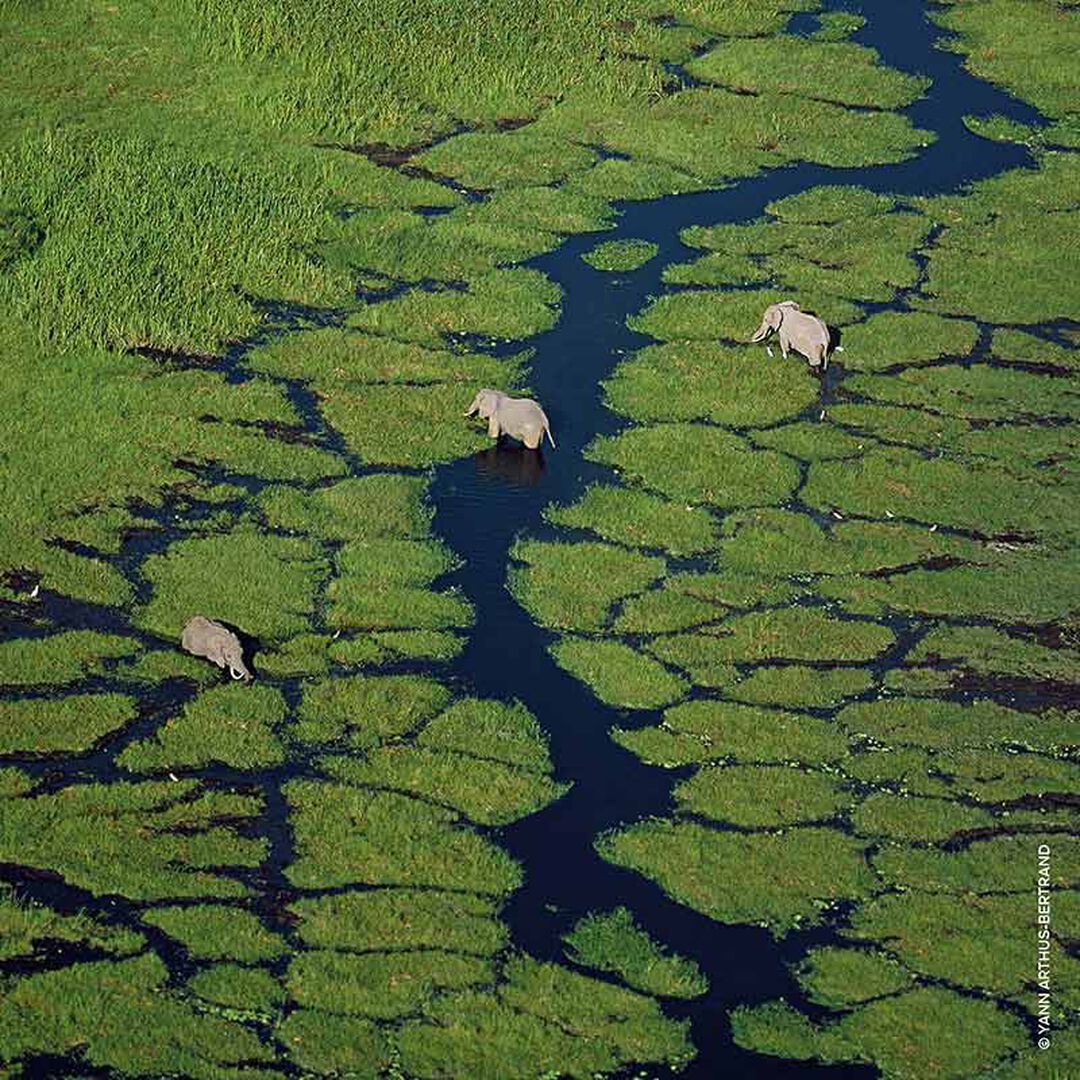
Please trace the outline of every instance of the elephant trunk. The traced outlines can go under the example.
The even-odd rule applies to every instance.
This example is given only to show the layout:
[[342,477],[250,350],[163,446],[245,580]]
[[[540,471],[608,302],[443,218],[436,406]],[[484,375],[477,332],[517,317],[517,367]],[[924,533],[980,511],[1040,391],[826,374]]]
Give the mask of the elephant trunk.
[[759,328],[750,340],[752,344],[761,341],[768,336],[772,328],[769,324],[767,320],[763,320]]

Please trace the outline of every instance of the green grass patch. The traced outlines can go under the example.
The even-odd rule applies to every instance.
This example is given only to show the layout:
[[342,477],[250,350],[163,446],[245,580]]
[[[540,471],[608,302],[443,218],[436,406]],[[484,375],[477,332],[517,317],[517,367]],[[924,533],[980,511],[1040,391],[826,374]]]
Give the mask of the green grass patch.
[[633,989],[661,997],[694,998],[706,992],[709,983],[694,961],[677,955],[669,954],[636,923],[631,912],[624,906],[605,913],[593,913],[578,921],[571,932],[564,936],[568,954],[574,962],[588,968],[613,973]]
[[294,780],[285,787],[297,856],[287,871],[288,879],[299,888],[323,888],[349,884],[376,885],[457,890],[501,897],[521,886],[522,874],[518,864],[500,847],[459,823],[456,812],[395,793],[372,791],[340,784]]
[[532,125],[508,134],[473,132],[458,135],[412,159],[424,168],[456,180],[470,189],[489,189],[511,186],[552,184],[591,167],[596,155],[586,147],[539,133]]
[[831,422],[818,420],[789,423],[775,428],[749,433],[750,441],[756,446],[776,450],[807,462],[827,459],[857,457],[871,440],[850,434]]
[[1070,532],[1075,496],[1062,488],[1014,478],[1005,470],[975,462],[962,463],[944,458],[926,459],[921,455],[895,449],[868,451],[863,457],[850,461],[814,462],[802,496],[810,506],[879,519],[891,514],[931,524],[946,524],[988,535],[1011,532],[1057,535]]
[[761,668],[728,689],[728,694],[740,700],[758,704],[818,708],[842,704],[845,698],[864,694],[873,684],[872,676],[863,668],[840,668],[822,669],[796,665]]
[[806,771],[784,766],[752,765],[703,768],[675,788],[674,795],[680,810],[746,828],[775,827],[833,818],[853,802],[853,795],[845,791],[836,778],[825,773]]
[[567,638],[551,646],[550,650],[558,665],[586,684],[601,701],[614,707],[628,709],[653,709],[668,705],[684,696],[688,689],[686,681],[668,670],[653,659],[620,642]]
[[814,40],[823,41],[841,41],[847,39],[865,25],[866,19],[862,16],[843,11],[830,11],[817,15],[818,28],[810,35]]
[[107,670],[109,661],[132,656],[138,651],[138,644],[129,638],[86,630],[73,630],[38,638],[11,639],[0,644],[0,684],[15,687],[42,685],[62,685],[78,681],[88,675],[101,674]]
[[[811,1000],[818,1004],[837,1009],[844,1009],[863,1002],[893,994],[911,988],[913,977],[890,957],[882,953],[849,948],[825,947],[812,950],[798,967],[797,974],[800,984]],[[870,904],[881,902],[873,899]]]
[[245,366],[280,377],[312,382],[325,392],[360,384],[422,385],[440,383],[467,383],[471,385],[495,385],[512,379],[516,371],[516,364],[473,353],[430,348],[416,344],[330,327],[284,337],[245,355]]
[[659,252],[659,246],[653,242],[636,239],[626,239],[602,242],[582,255],[583,260],[595,269],[610,272],[628,272],[636,270],[648,263]]
[[1018,362],[1036,364],[1043,364],[1074,371],[1080,368],[1080,351],[1035,336],[1020,330],[1011,328],[998,328],[994,330],[991,345],[991,351],[994,358],[1007,362]]
[[490,983],[494,976],[490,962],[481,958],[437,950],[424,950],[356,955],[324,950],[312,950],[300,954],[291,962],[287,978],[287,986],[291,997],[304,1007],[388,1020],[416,1012],[439,992]]
[[1048,648],[1033,641],[1011,636],[1003,631],[983,626],[938,626],[931,629],[908,655],[907,660],[950,664],[981,673],[1011,675],[1023,678],[1067,681],[1080,681],[1080,650],[1073,648]]
[[1026,1044],[1028,1037],[1020,1021],[988,1001],[969,998],[944,988],[921,988],[866,1004],[835,1023],[816,1025],[784,1002],[738,1008],[731,1018],[736,1044],[759,1052],[802,1059],[818,1059],[828,1062],[874,1062],[887,1076],[931,1076],[958,1080],[986,1073]]
[[628,599],[623,604],[613,626],[614,632],[622,634],[651,634],[673,632],[717,621],[725,615],[725,609],[713,603],[665,586]]
[[1007,708],[989,700],[976,700],[968,704],[920,698],[892,698],[849,705],[838,714],[837,720],[851,733],[870,736],[883,745],[915,746],[940,749],[1010,745],[1023,746],[1046,752],[1056,752],[1075,745],[1080,737],[1080,723],[1069,714],[1046,712],[1036,724],[1031,714]]
[[449,691],[435,680],[413,675],[387,676],[350,675],[322,680],[305,687],[297,715],[297,722],[291,729],[292,736],[302,742],[332,742],[346,737],[350,745],[359,749],[373,748],[382,742],[411,732],[442,710],[449,701]]
[[798,485],[798,469],[793,461],[772,451],[755,450],[742,438],[721,429],[691,424],[660,424],[654,426],[633,428],[617,436],[599,438],[586,449],[586,458],[612,467],[631,481],[685,503],[710,505],[725,508],[778,503],[790,496]]
[[116,693],[74,695],[58,699],[23,699],[0,702],[0,754],[37,754],[88,750],[101,739],[131,723],[137,716],[137,704],[133,698]]
[[846,105],[883,109],[902,109],[921,96],[931,81],[926,77],[908,75],[880,65],[876,50],[845,42],[823,42],[787,35],[776,35],[771,37],[724,42],[686,66],[687,72],[696,78],[726,86],[741,92],[793,94]]
[[610,541],[628,546],[663,550],[674,555],[690,555],[709,551],[717,545],[717,526],[711,515],[703,509],[681,505],[643,492],[609,485],[596,484],[590,486],[576,503],[566,506],[548,506],[544,512],[544,517],[555,525],[589,530]]
[[723,923],[759,923],[780,936],[799,926],[819,922],[824,908],[840,899],[860,899],[875,890],[876,880],[866,863],[864,849],[858,842],[833,829],[799,827],[779,834],[723,832],[691,822],[649,820],[600,837],[595,844],[603,859],[646,875],[674,899]]
[[946,799],[877,793],[863,800],[850,816],[856,835],[886,838],[890,840],[916,842],[921,841],[946,842],[959,833],[994,827],[995,817],[984,810]]
[[434,1076],[443,1073],[485,1080],[497,1080],[508,1075],[543,1075],[551,1073],[586,1076],[617,1071],[621,1065],[654,1061],[677,1069],[693,1055],[686,1023],[669,1020],[651,998],[556,966],[520,957],[507,964],[507,980],[493,995],[468,992],[444,997],[427,1009],[428,1020],[405,1022],[397,1041],[403,1066],[411,1075]]
[[549,773],[552,768],[546,736],[529,710],[519,702],[507,703],[488,699],[462,698],[427,723],[417,737],[418,744],[426,748],[449,751],[499,762],[540,773]]
[[427,483],[423,478],[389,473],[377,473],[361,477],[354,477],[308,492],[280,486],[267,489],[259,495],[259,505],[271,527],[297,532],[303,531],[322,538],[342,540],[363,540],[387,537],[427,537],[432,511],[425,501]]
[[177,541],[163,554],[148,557],[142,572],[154,589],[150,601],[137,613],[137,623],[164,637],[179,639],[183,626],[191,616],[198,613],[231,624],[260,639],[278,640],[309,629],[309,621],[314,611],[316,591],[330,570],[318,546],[308,540],[237,531],[228,534]]
[[777,659],[816,661],[868,661],[886,650],[895,640],[891,630],[873,623],[838,620],[813,608],[791,607],[736,616],[708,631],[706,635],[715,638],[713,658],[739,663]]
[[275,732],[286,716],[286,705],[279,691],[266,686],[231,683],[210,688],[185,705],[181,713],[167,720],[153,737],[130,744],[117,758],[117,764],[133,772],[155,772],[204,766],[211,763],[222,763],[241,770],[260,769],[282,764],[285,759],[284,749]]
[[930,849],[891,847],[883,850],[872,858],[874,868],[886,884],[927,892],[946,893],[1019,892],[1026,890],[1024,856],[1043,842],[1053,845],[1054,857],[1050,871],[1052,889],[1072,889],[1080,882],[1080,845],[1075,838],[1052,834],[1029,833],[1021,836],[999,836],[977,841],[960,851],[948,852]]
[[789,602],[799,595],[800,590],[791,583],[767,577],[725,572],[718,573],[686,573],[674,574],[667,578],[664,586],[676,592],[736,608],[751,608],[763,605],[781,605]]
[[130,955],[141,951],[146,945],[142,935],[122,927],[106,925],[82,914],[62,915],[42,905],[22,901],[9,889],[0,890],[0,960],[34,957],[43,953],[55,942],[75,942],[118,956]]
[[390,1063],[391,1057],[386,1038],[379,1026],[368,1019],[309,1009],[294,1009],[282,1022],[278,1029],[279,1038],[286,1045],[290,1059],[301,1069],[319,1074],[345,1074],[368,1080],[375,1080]]
[[100,895],[115,893],[136,900],[181,897],[237,897],[248,891],[239,881],[218,872],[222,867],[257,867],[266,854],[266,841],[240,837],[232,825],[259,816],[262,800],[252,796],[201,790],[195,782],[165,782],[78,784],[51,793],[9,801],[0,826],[0,860],[61,874],[68,883]]
[[891,377],[868,375],[849,379],[844,385],[853,392],[886,403],[930,409],[948,415],[977,420],[1013,421],[1032,416],[1073,420],[1080,416],[1080,385],[1069,379],[978,365],[969,368],[945,367],[903,371]]
[[863,371],[875,371],[898,365],[922,364],[944,357],[965,357],[974,349],[978,338],[978,330],[974,323],[964,320],[948,319],[925,312],[889,312],[872,315],[866,322],[854,324],[844,331],[843,367]]
[[770,424],[800,414],[819,398],[819,384],[807,373],[767,359],[755,351],[696,341],[647,347],[619,365],[604,385],[606,403],[615,411],[641,421],[711,420],[716,423],[735,427]]
[[494,902],[485,897],[436,890],[392,888],[358,891],[298,900],[289,907],[298,920],[298,932],[306,944],[316,947],[361,952],[385,950],[444,949],[451,952],[488,957],[502,950],[508,939],[508,929],[497,919]]
[[194,974],[188,983],[189,989],[203,1000],[230,1011],[257,1019],[268,1019],[275,1015],[286,1000],[285,992],[277,978],[265,969],[243,967],[233,964],[218,964]]
[[190,957],[200,960],[231,960],[240,963],[254,963],[278,958],[287,951],[287,946],[281,937],[267,929],[260,919],[250,911],[236,906],[199,904],[191,906],[157,907],[143,913],[143,921],[162,930],[181,944]]
[[511,558],[522,565],[511,569],[509,586],[516,599],[538,622],[547,627],[583,631],[602,629],[609,622],[614,604],[622,598],[645,590],[665,573],[665,565],[662,559],[595,542],[567,543],[518,540],[510,551]]
[[476,824],[491,826],[504,825],[536,811],[564,794],[568,786],[555,783],[546,775],[487,760],[446,751],[404,746],[371,749],[362,760],[344,757],[321,758],[320,766],[335,778],[353,784],[410,794],[454,809]]
[[415,289],[395,299],[365,305],[348,318],[348,325],[355,328],[437,348],[445,345],[445,335],[468,334],[496,340],[521,339],[552,329],[559,316],[560,287],[538,271],[530,269],[499,270],[472,279],[465,290],[450,288],[441,290]]
[[274,1058],[255,1033],[234,1022],[201,1013],[168,988],[169,971],[156,955],[151,953],[120,961],[92,961],[30,975],[15,982],[0,1004],[0,1059],[8,1062],[77,1049],[82,1060],[91,1067],[108,1068],[127,1075],[179,1074],[206,1078],[236,1073],[237,1069],[269,1064]]
[[848,754],[848,738],[835,724],[813,717],[715,700],[702,699],[681,704],[667,710],[661,726],[634,730],[613,728],[611,738],[649,763],[671,767],[688,764],[730,760],[748,763],[778,763],[799,762],[817,764],[844,760]]

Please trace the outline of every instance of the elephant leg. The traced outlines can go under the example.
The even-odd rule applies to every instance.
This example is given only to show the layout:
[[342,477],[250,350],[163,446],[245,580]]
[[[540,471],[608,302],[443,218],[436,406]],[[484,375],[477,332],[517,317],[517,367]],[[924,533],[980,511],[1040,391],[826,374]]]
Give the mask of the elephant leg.
[[538,433],[530,431],[525,433],[522,440],[527,448],[534,450],[539,447],[542,437],[542,431]]
[[488,434],[490,438],[498,439],[500,432],[500,427],[497,419],[493,416],[489,418]]

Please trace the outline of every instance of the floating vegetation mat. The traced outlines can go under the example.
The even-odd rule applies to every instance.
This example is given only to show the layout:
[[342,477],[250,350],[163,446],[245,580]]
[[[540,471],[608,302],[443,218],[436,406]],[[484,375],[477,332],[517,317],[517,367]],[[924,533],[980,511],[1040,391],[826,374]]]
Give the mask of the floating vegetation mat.
[[[543,261],[572,234],[591,234],[583,260],[622,287],[639,271],[658,287],[628,326],[652,341],[622,358],[598,392],[619,422],[585,448],[593,483],[545,509],[542,536],[518,535],[507,553],[508,589],[537,625],[529,643],[593,692],[615,756],[678,772],[653,816],[608,820],[594,855],[650,879],[697,917],[764,927],[777,938],[813,926],[813,948],[791,950],[792,995],[730,1010],[731,1036],[744,1049],[808,1061],[872,1063],[887,1077],[1035,1076],[1042,1063],[1028,1033],[1040,1023],[1031,899],[1038,851],[1051,850],[1054,1067],[1080,1072],[1080,1047],[1065,1029],[1080,1010],[1080,854],[1076,834],[1080,604],[1078,561],[1077,113],[1064,76],[1076,51],[1076,11],[1044,0],[948,4],[932,12],[972,70],[1035,103],[1047,124],[974,117],[975,133],[1031,147],[1031,165],[948,195],[894,196],[839,182],[775,200],[753,221],[688,226],[679,237],[695,257],[660,268],[661,237],[615,236],[620,202],[707,191],[802,162],[839,170],[909,162],[935,139],[904,113],[928,88],[859,42],[863,20],[800,0],[657,4],[640,2],[342,5],[141,0],[123,6],[7,5],[0,43],[0,352],[7,398],[0,476],[0,1072],[10,1076],[515,1078],[677,1072],[721,1037],[712,965],[619,900],[555,913],[549,950],[529,955],[509,901],[534,873],[509,830],[596,780],[566,773],[541,719],[520,702],[484,694],[453,666],[487,615],[458,553],[436,535],[431,471],[491,445],[462,415],[478,387],[528,392],[534,356],[570,301]],[[746,343],[765,306],[790,298],[830,323],[837,348],[826,381]],[[255,681],[247,685],[177,647],[192,614],[218,619],[237,634]],[[604,281],[574,258],[571,278]]]

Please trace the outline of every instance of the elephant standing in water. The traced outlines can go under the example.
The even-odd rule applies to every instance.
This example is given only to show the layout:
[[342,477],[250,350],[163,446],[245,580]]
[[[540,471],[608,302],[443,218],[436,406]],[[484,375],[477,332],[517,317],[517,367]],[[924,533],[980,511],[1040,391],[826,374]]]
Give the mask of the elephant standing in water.
[[496,390],[487,388],[479,390],[465,415],[470,416],[477,412],[481,418],[488,420],[488,435],[496,440],[502,433],[519,440],[529,449],[538,449],[545,434],[554,449],[555,443],[551,433],[548,419],[538,403],[530,399],[516,399]]
[[196,656],[206,658],[221,668],[228,667],[233,679],[248,681],[253,677],[243,662],[243,647],[237,635],[222,624],[197,614],[189,619],[182,632],[181,645],[184,650]]
[[784,301],[769,306],[765,311],[760,327],[750,340],[756,342],[763,340],[773,331],[777,331],[782,354],[785,359],[792,348],[808,359],[810,365],[819,372],[824,372],[827,366],[830,337],[828,328],[822,320],[811,314],[803,312],[795,301]]

